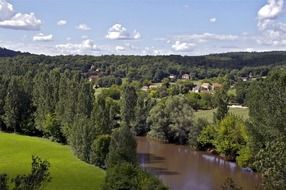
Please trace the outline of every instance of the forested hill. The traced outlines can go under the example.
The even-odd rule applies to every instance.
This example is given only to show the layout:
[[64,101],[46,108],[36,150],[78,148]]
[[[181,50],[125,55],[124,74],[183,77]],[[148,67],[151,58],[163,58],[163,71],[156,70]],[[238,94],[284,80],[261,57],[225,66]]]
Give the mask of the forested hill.
[[17,51],[7,49],[5,48],[1,48],[0,46],[0,57],[14,57],[18,55],[31,55],[28,53],[24,53]]
[[[172,74],[179,76],[185,73],[191,73],[193,77],[199,79],[220,76],[231,73],[240,76],[245,76],[251,73],[258,76],[268,75],[267,74],[271,68],[278,66],[286,66],[286,52],[255,52],[251,53],[243,52],[218,54],[214,54],[203,56],[181,56],[177,55],[161,56],[119,56],[113,55],[97,56],[50,56],[26,54],[22,54],[22,53],[0,48],[0,57],[7,56],[9,58],[0,58],[0,73],[8,71],[3,68],[16,71],[20,74],[27,71],[22,69],[29,67],[31,71],[43,66],[51,68],[59,67],[62,71],[66,69],[79,71],[82,73],[90,73],[90,68],[92,67],[100,72],[100,76],[110,76],[120,78],[125,78],[127,77],[134,80],[145,80],[143,79],[158,81]],[[14,64],[18,68],[20,63],[26,67],[21,67],[22,71],[20,71],[10,66]],[[9,63],[10,67],[6,67]],[[33,68],[31,69],[32,64]]]

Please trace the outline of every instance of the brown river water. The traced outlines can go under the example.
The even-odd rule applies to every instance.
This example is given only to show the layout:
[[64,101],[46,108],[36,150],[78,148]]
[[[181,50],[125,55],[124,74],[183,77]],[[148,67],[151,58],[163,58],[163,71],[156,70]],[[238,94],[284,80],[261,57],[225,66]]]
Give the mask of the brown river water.
[[227,177],[231,177],[235,182],[245,190],[255,190],[260,181],[259,177],[255,174],[242,171],[235,163],[226,161],[216,156],[203,152],[193,151],[187,146],[160,143],[160,142],[142,137],[137,137],[137,145],[138,159],[144,170],[149,172],[158,177],[172,190],[214,190],[219,189]]

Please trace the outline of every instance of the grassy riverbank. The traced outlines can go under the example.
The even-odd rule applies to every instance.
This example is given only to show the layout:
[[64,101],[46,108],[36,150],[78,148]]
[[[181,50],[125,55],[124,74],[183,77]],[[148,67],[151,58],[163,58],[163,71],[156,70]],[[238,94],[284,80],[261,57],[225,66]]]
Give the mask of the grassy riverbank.
[[81,161],[74,156],[70,147],[51,142],[48,140],[40,138],[23,136],[12,134],[0,133],[0,173],[7,173],[11,177],[15,177],[15,175],[29,173],[31,169],[31,159],[33,154],[39,156],[43,159],[47,159],[51,164],[50,173],[51,171],[52,181],[46,186],[44,190],[92,190],[99,189],[105,177],[105,171]]

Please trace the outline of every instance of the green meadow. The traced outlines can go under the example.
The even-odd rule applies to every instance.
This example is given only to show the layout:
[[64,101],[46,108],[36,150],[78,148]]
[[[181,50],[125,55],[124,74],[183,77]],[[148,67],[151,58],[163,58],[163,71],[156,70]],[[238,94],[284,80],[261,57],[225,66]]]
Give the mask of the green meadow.
[[[209,122],[212,123],[213,121],[213,113],[217,110],[215,109],[211,110],[200,110],[194,113],[196,119],[200,118],[204,118],[205,119]],[[231,113],[241,117],[244,121],[245,120],[249,118],[249,109],[243,108],[230,108],[229,111],[229,113]]]
[[51,165],[50,171],[52,180],[43,190],[95,190],[100,189],[100,187],[103,182],[105,175],[105,171],[81,161],[74,156],[70,147],[55,143],[45,139],[40,138],[23,136],[19,135],[3,133],[0,132],[0,173],[7,173],[9,177],[14,177],[18,174],[23,174],[30,173],[31,165],[32,155],[36,155],[49,161]]

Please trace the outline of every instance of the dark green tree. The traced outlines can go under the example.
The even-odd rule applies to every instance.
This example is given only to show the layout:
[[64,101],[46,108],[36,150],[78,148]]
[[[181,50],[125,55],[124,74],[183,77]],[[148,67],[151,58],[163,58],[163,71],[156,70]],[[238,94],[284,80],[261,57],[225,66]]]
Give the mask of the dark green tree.
[[121,163],[123,164],[118,164],[111,168],[107,168],[107,173],[103,187],[103,190],[152,190],[167,190],[168,188],[163,185],[158,179],[145,172],[139,167],[135,165],[128,163]]
[[71,146],[77,156],[82,160],[90,163],[91,154],[92,150],[92,144],[94,141],[96,137],[96,132],[95,127],[91,121],[91,120],[84,116],[79,115],[76,119],[70,130],[69,134],[70,134],[68,139]]
[[137,97],[136,89],[132,86],[128,84],[125,84],[123,87],[121,101],[121,116],[122,122],[123,122],[128,126],[130,127],[134,123],[135,119],[135,111],[138,95]]
[[125,126],[118,127],[120,128],[114,130],[111,136],[111,140],[109,148],[109,153],[107,159],[107,167],[113,167],[114,165],[126,162],[130,163],[135,164],[137,163],[136,150],[137,145],[134,137],[130,130],[130,128],[125,125]]
[[39,190],[43,188],[46,184],[47,183],[51,181],[50,173],[49,172],[50,164],[49,162],[45,160],[41,160],[39,157],[35,156],[33,156],[32,159],[32,169],[30,174],[26,175],[19,175],[17,176],[12,180],[14,183],[15,184],[13,190]]
[[217,91],[215,94],[215,102],[217,107],[217,111],[214,114],[214,121],[217,122],[221,121],[227,114],[229,109],[228,108],[228,104],[229,98],[225,89],[224,89]]
[[185,97],[181,96],[173,96],[162,100],[156,105],[151,109],[148,119],[150,126],[151,132],[150,130],[149,135],[162,140],[165,141],[181,144],[185,144],[187,142],[190,129],[193,125],[193,110],[191,105]]
[[101,136],[97,136],[96,140],[95,140],[92,145],[91,160],[90,158],[91,163],[102,168],[106,168],[106,159],[109,152],[109,147],[111,139],[110,135],[99,135]]

